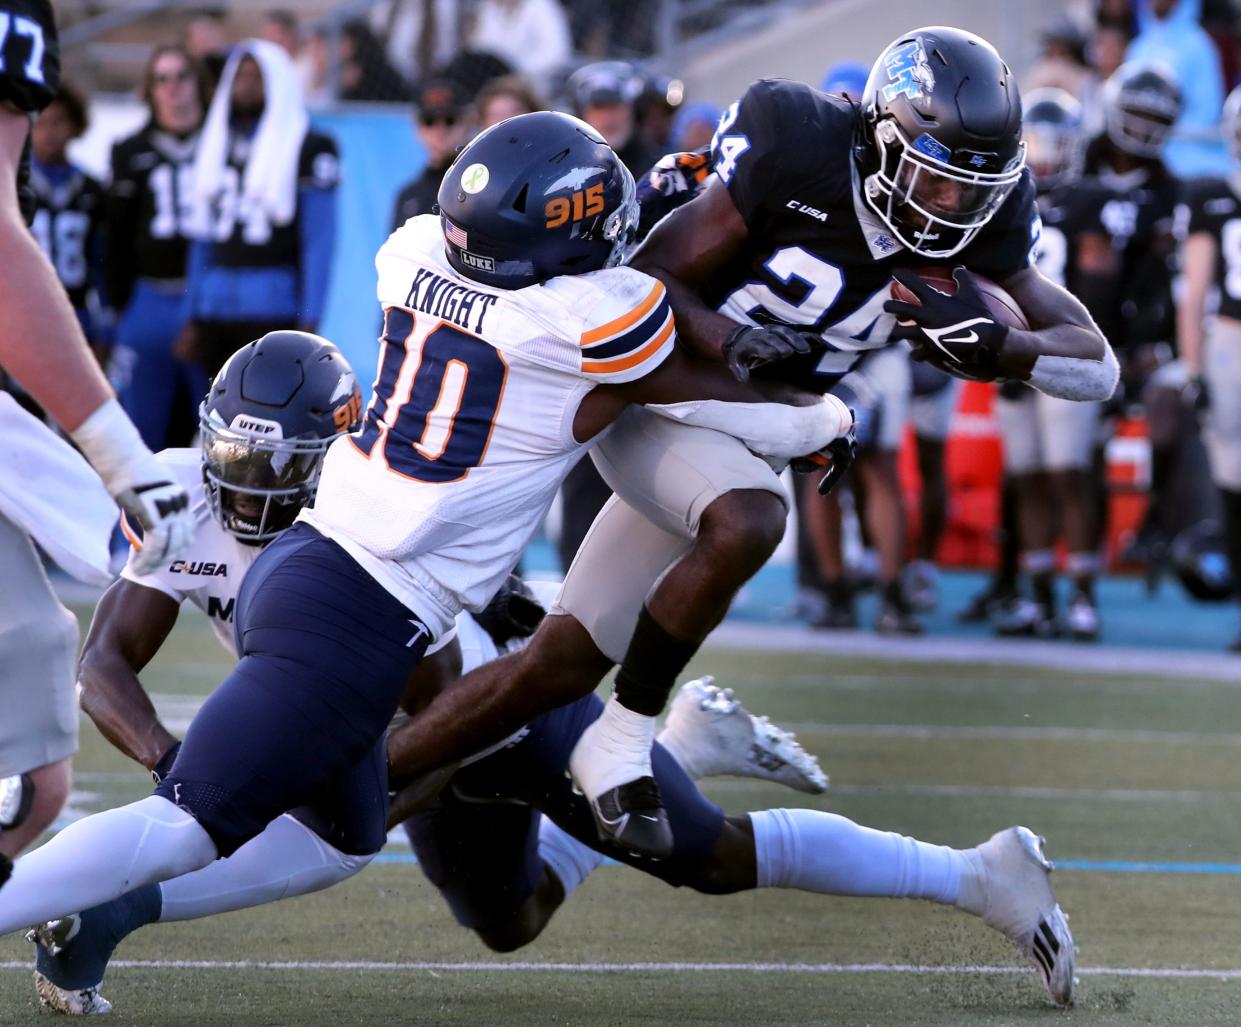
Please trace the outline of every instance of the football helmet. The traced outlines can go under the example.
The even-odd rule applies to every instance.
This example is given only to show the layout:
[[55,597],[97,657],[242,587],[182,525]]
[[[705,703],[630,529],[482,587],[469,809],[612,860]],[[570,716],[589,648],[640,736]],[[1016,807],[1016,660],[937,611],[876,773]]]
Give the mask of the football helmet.
[[1074,178],[1080,169],[1083,118],[1081,105],[1072,95],[1059,88],[1047,87],[1031,91],[1024,99],[1023,136],[1027,150],[1027,162],[1034,174],[1040,189],[1049,189]]
[[1233,162],[1241,162],[1241,85],[1229,93],[1224,104],[1221,125],[1226,147]]
[[336,436],[357,429],[362,413],[361,391],[353,370],[338,349],[326,339],[303,331],[272,331],[234,353],[217,374],[200,409],[202,465],[207,498],[213,516],[225,530],[245,543],[262,544],[290,526],[300,509],[313,499],[326,449]]
[[1019,180],[1024,166],[1025,147],[1021,139],[1021,102],[1015,78],[991,44],[964,30],[938,26],[921,28],[902,35],[885,49],[871,69],[862,100],[863,138],[856,150],[864,200],[904,247],[931,258],[948,258],[963,249],[997,212]]
[[1172,71],[1161,64],[1129,62],[1117,69],[1104,85],[1103,96],[1106,131],[1110,141],[1121,150],[1139,157],[1158,158],[1165,142],[1182,110],[1183,98]]
[[633,176],[599,134],[584,122],[567,114],[543,111],[514,117],[487,129],[462,150],[444,176],[437,197],[449,264],[461,275],[495,288],[518,289],[561,275],[586,273],[620,264],[634,242],[639,214]]

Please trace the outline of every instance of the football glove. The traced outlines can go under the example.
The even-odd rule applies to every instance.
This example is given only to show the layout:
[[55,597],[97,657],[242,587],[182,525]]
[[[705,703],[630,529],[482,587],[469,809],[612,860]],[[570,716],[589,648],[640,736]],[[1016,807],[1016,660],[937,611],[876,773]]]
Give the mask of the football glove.
[[851,429],[848,434],[834,440],[818,453],[799,458],[791,462],[790,466],[793,471],[799,473],[810,473],[826,469],[826,472],[816,488],[821,495],[827,495],[832,491],[855,461],[857,450],[857,442],[854,433]]
[[1000,377],[998,365],[1000,351],[1008,334],[1008,327],[996,321],[990,312],[972,274],[962,266],[952,270],[958,292],[950,297],[927,283],[911,269],[897,269],[892,276],[919,299],[919,304],[893,299],[884,302],[884,310],[899,318],[891,337],[912,343],[912,359],[930,363],[958,377],[982,381],[993,381]]
[[114,397],[104,403],[70,434],[109,492],[123,510],[130,525],[142,531],[142,545],[134,559],[133,570],[140,575],[149,573],[185,550],[192,541],[195,523],[186,490],[174,481],[169,471],[148,449]]
[[790,326],[781,324],[772,324],[763,326],[739,325],[732,331],[723,344],[721,352],[734,376],[740,381],[748,381],[752,369],[793,356],[810,353],[819,341],[815,336],[801,332]]

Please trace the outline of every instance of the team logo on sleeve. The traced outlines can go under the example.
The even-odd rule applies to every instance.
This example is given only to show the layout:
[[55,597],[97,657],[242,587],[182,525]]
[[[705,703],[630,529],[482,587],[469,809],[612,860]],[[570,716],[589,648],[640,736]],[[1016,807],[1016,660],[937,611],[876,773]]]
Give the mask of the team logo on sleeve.
[[904,95],[911,101],[926,100],[932,92],[935,84],[934,75],[929,65],[921,39],[916,38],[889,51],[883,60],[890,82],[881,89],[886,102],[890,102],[899,95]]

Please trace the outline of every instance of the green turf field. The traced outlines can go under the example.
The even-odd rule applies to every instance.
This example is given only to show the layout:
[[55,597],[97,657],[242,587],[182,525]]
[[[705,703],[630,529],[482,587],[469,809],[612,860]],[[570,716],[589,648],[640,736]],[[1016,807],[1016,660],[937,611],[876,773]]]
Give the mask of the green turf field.
[[[115,966],[106,984],[119,1024],[261,1025],[643,1023],[1020,1024],[1241,1024],[1241,681],[1231,684],[971,666],[876,663],[796,654],[714,650],[693,665],[735,688],[750,708],[792,725],[832,777],[832,790],[817,798],[743,781],[721,780],[706,789],[730,811],[802,804],[836,811],[867,824],[956,845],[969,845],[1016,821],[1047,835],[1050,857],[1084,868],[1059,870],[1056,883],[1081,947],[1081,1002],[1069,1013],[1051,1009],[1034,974],[1021,972],[1003,940],[961,913],[910,901],[837,899],[774,890],[720,899],[679,892],[620,867],[604,866],[576,894],[536,944],[512,956],[495,956],[460,929],[414,865],[385,862],[329,893],[209,921],[153,928],[129,940],[117,958],[151,965],[190,960],[198,966]],[[226,665],[203,617],[188,615],[145,679],[173,720],[186,718]],[[87,727],[84,735],[74,810],[85,811],[140,796],[150,786]],[[25,942],[0,941],[0,1024],[53,1023],[35,1007]],[[1096,865],[1107,862],[1213,865],[1216,872],[1104,872]]]

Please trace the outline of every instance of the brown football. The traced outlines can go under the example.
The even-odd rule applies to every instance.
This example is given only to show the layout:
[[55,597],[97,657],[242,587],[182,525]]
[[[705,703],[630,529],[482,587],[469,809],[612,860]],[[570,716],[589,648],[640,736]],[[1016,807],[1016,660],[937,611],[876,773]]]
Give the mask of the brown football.
[[[974,275],[975,279],[991,314],[997,321],[1010,327],[1026,330],[1030,327],[1027,319],[1013,297],[997,283],[980,275]],[[956,293],[956,284],[949,268],[940,266],[929,266],[915,269],[915,273],[924,281],[945,294],[952,295]],[[890,291],[892,298],[918,305],[920,300],[893,278]]]

